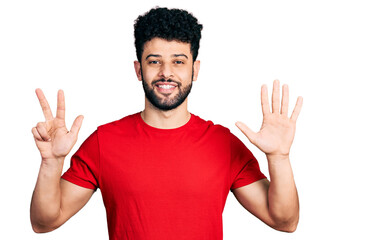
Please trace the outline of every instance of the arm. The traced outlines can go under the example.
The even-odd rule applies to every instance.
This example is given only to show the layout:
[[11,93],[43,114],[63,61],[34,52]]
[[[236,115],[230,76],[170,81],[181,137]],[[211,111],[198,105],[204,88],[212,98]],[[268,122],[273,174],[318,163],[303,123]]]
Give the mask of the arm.
[[295,232],[299,218],[299,201],[294,181],[292,177],[282,177],[282,179],[278,179],[278,175],[276,178],[272,177],[270,183],[266,178],[253,183],[233,190],[234,195],[241,205],[250,212],[269,226],[277,230],[287,232]]
[[302,106],[302,98],[299,97],[291,117],[292,118],[288,118],[288,89],[287,85],[283,86],[282,107],[280,111],[279,107],[280,103],[279,96],[279,82],[275,81],[273,86],[272,105],[272,111],[270,113],[266,86],[262,86],[261,99],[262,107],[264,118],[260,131],[256,133],[251,130],[243,123],[237,121],[237,125],[250,141],[266,154],[270,177],[270,182],[264,179],[249,185],[235,189],[233,192],[238,201],[250,212],[270,226],[278,230],[289,232],[295,231],[299,218],[299,203],[298,196],[289,159],[289,152],[295,133],[296,121]]
[[48,103],[40,89],[36,89],[36,93],[42,108],[46,121],[38,123],[32,130],[35,142],[39,151],[42,159],[37,181],[31,202],[30,213],[31,223],[34,231],[39,233],[51,231],[57,228],[82,208],[90,198],[93,193],[93,190],[82,188],[66,181],[60,178],[62,172],[64,160],[76,142],[79,130],[81,126],[83,118],[82,116],[77,117],[74,122],[70,131],[68,131],[65,125],[65,105],[63,92],[59,90],[58,99],[57,113],[55,118],[53,117]]

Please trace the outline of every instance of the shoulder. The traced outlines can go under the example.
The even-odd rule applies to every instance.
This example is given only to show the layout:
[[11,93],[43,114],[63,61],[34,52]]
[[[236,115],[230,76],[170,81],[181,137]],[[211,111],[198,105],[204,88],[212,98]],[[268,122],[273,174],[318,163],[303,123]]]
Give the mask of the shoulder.
[[97,127],[97,132],[99,144],[103,146],[109,144],[113,144],[121,139],[125,139],[134,138],[138,134],[136,129],[139,124],[138,117],[139,113],[133,113],[135,114],[128,115],[120,119],[101,125]]
[[218,124],[211,120],[206,120],[196,115],[192,114],[195,119],[196,125],[200,127],[199,128],[204,130],[204,131],[216,134],[222,135],[229,136],[233,133],[230,132],[230,129],[220,124]]
[[105,124],[98,126],[98,129],[104,130],[108,130],[120,128],[127,125],[133,125],[137,120],[137,116],[139,113],[140,112],[132,114],[126,116],[122,118]]
[[203,127],[206,131],[204,132],[209,133],[213,136],[220,137],[221,137],[221,139],[225,138],[228,141],[233,145],[237,146],[238,145],[244,145],[244,143],[228,128],[220,124],[216,124],[216,123],[210,120],[206,120],[201,118],[201,117],[195,115],[193,116],[197,117],[197,121],[201,127],[202,128]]

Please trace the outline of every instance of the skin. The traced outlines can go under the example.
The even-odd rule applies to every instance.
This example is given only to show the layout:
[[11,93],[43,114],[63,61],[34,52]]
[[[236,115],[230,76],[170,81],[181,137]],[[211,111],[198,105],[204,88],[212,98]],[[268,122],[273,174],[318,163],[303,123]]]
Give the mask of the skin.
[[83,188],[64,180],[60,178],[62,173],[64,160],[73,147],[77,140],[79,130],[82,124],[83,116],[77,116],[69,132],[65,123],[65,105],[64,94],[62,90],[58,90],[58,95],[56,117],[53,116],[51,110],[42,90],[36,88],[36,93],[43,111],[45,118],[45,122],[39,122],[36,126],[32,128],[32,133],[37,147],[41,155],[41,164],[35,189],[33,193],[30,210],[30,215],[32,226],[34,231],[39,233],[51,231],[59,227],[85,205],[90,198],[94,191],[89,189]]
[[290,149],[294,138],[297,118],[301,110],[303,98],[299,97],[297,101],[291,117],[288,117],[288,111],[289,93],[288,86],[284,85],[282,89],[282,104],[280,101],[280,83],[276,79],[273,84],[272,103],[272,112],[270,109],[268,98],[267,88],[264,84],[261,89],[261,101],[263,116],[263,122],[260,131],[255,133],[242,122],[237,122],[236,125],[247,137],[251,143],[258,147],[261,151],[265,153],[267,158],[270,177],[270,182],[266,179],[235,189],[233,192],[238,201],[250,212],[268,225],[278,230],[288,232],[295,232],[299,219],[299,201],[289,157]]
[[[266,85],[262,86],[261,100],[264,119],[260,131],[256,133],[249,129],[244,123],[238,122],[236,124],[252,143],[265,153],[268,161],[271,182],[265,179],[234,190],[233,193],[242,206],[265,223],[278,230],[289,232],[295,231],[299,217],[299,208],[298,197],[289,160],[289,152],[294,137],[296,121],[302,105],[302,98],[299,97],[290,119],[287,115],[288,111],[288,85],[283,86],[282,105],[279,99],[279,81],[274,81],[272,100],[272,111],[270,112]],[[65,104],[63,91],[59,89],[56,117],[53,116],[47,101],[41,89],[37,89],[36,93],[45,117],[45,122],[40,122],[32,130],[35,141],[42,158],[40,170],[31,203],[30,214],[32,226],[35,232],[47,232],[58,228],[85,205],[93,194],[93,190],[80,187],[60,178],[61,177],[64,160],[76,142],[79,130],[82,124],[83,116],[77,116],[69,132],[65,124]],[[134,66],[138,80],[147,86],[161,103],[171,104],[183,89],[197,79],[200,66],[200,61],[193,62],[189,44],[175,41],[168,41],[159,38],[155,38],[145,44],[141,62],[135,61]],[[172,110],[163,110],[156,108],[145,96],[145,108],[140,115],[147,124],[157,128],[168,129],[180,127],[189,121],[190,115],[187,109],[188,97],[180,105]],[[178,85],[170,94],[161,93],[156,86],[157,82],[170,79]]]
[[[159,38],[155,38],[145,43],[143,52],[141,62],[135,61],[134,66],[138,80],[141,82],[143,77],[147,85],[154,90],[155,95],[162,99],[160,101],[169,101],[174,98],[180,92],[176,88],[174,92],[167,96],[158,92],[154,83],[156,81],[161,79],[171,79],[181,84],[180,89],[185,87],[192,82],[196,82],[200,66],[200,61],[193,62],[192,55],[190,51],[190,44],[174,41],[168,41]],[[141,115],[144,121],[148,124],[154,127],[164,129],[178,128],[188,122],[190,118],[190,114],[187,109],[188,98],[179,106],[176,108],[168,111],[164,111],[157,108],[145,97],[145,108]],[[140,73],[142,68],[143,74]]]

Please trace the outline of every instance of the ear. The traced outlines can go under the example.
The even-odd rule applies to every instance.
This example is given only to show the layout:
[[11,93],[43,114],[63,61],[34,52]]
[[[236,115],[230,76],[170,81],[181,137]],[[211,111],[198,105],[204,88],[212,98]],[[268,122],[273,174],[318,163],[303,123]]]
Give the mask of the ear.
[[193,76],[193,81],[196,81],[197,79],[200,68],[200,61],[198,60],[196,60],[193,65],[193,71],[194,69]]
[[141,63],[138,61],[134,61],[134,66],[137,77],[139,81],[142,81],[141,67]]

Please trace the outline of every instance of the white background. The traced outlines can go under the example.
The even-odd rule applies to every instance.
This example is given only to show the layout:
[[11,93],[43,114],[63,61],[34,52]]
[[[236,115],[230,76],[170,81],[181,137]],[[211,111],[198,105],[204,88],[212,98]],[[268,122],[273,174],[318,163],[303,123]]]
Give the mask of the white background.
[[133,42],[133,22],[138,16],[156,5],[183,8],[193,13],[204,26],[200,51],[201,71],[189,98],[189,111],[207,120],[226,126],[248,146],[258,159],[264,173],[268,174],[265,156],[247,140],[233,123],[241,121],[257,131],[262,121],[260,102],[260,86],[268,83],[270,93],[273,80],[277,78],[290,86],[290,106],[292,110],[298,95],[303,96],[304,101],[291,154],[291,160],[300,197],[301,217],[297,231],[292,234],[281,233],[269,228],[246,211],[230,192],[223,215],[224,239],[341,239],[375,239],[374,218],[376,213],[375,202],[375,127],[376,35],[376,8],[372,1],[245,1],[172,1],[58,1],[13,1],[0,2],[0,102],[1,106],[0,209],[0,239],[108,239],[105,212],[99,190],[80,212],[59,229],[48,234],[35,234],[31,228],[29,218],[29,205],[39,169],[40,158],[31,133],[31,128],[44,119],[34,90],[41,87],[55,112],[58,88],[65,91],[67,112],[66,117],[69,129],[76,115],[85,115],[78,141],[65,163],[65,171],[69,165],[69,158],[97,126],[142,110],[144,105],[143,87],[134,74],[133,62],[136,58]]

